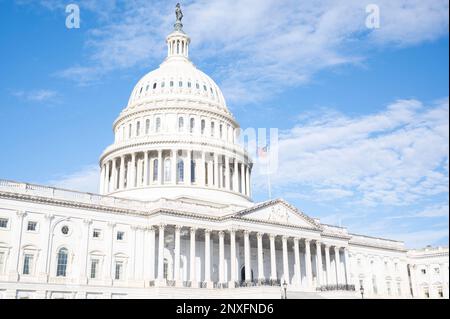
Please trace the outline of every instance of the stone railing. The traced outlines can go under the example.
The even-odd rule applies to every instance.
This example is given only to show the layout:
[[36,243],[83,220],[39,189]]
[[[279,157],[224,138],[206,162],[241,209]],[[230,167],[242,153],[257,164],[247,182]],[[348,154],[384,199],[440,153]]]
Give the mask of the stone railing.
[[235,282],[235,286],[238,287],[251,287],[270,286],[281,286],[281,282],[279,279],[275,280],[271,279],[262,279],[264,280],[258,279],[260,280],[244,281],[239,281]]
[[[49,198],[60,200],[69,201],[91,205],[111,206],[117,208],[147,212],[153,211],[154,209],[161,208],[171,210],[190,211],[194,211],[201,214],[206,214],[211,213],[211,206],[205,204],[191,203],[182,201],[178,201],[164,198],[153,201],[143,201],[121,198],[112,196],[95,194],[63,189],[47,186],[3,180],[0,179],[0,191],[16,193]],[[220,215],[226,215],[233,212],[238,209],[228,206],[222,205],[222,207],[214,207],[214,211],[221,211]]]
[[338,285],[324,285],[316,288],[317,291],[355,291],[355,285],[340,284]]

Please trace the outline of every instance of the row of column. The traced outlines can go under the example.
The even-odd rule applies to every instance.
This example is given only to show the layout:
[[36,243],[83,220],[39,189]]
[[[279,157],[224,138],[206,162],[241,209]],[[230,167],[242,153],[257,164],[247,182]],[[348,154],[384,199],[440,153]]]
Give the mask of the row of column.
[[[268,236],[270,241],[270,280],[275,281],[280,279],[290,285],[301,286],[301,271],[299,241],[304,241],[305,246],[306,278],[308,288],[313,288],[313,274],[312,259],[315,258],[316,272],[316,287],[328,285],[349,284],[349,262],[348,251],[344,246],[344,270],[341,269],[340,254],[340,247],[333,246],[335,265],[335,270],[331,269],[330,255],[331,245],[323,245],[320,241],[294,237],[282,236],[282,257],[283,273],[282,278],[277,278],[277,270],[275,240],[278,235],[257,232],[257,257],[258,281],[265,282],[264,269],[263,236]],[[225,276],[225,234],[229,232],[230,244],[230,278],[229,282],[232,286],[239,281],[236,251],[236,234],[239,230],[232,229],[228,231],[218,230],[219,246],[219,283],[226,283]],[[204,251],[204,280],[207,285],[211,285],[211,229],[204,229]],[[196,277],[196,236],[197,228],[190,227],[190,255],[189,280],[195,285],[200,281]],[[162,282],[164,281],[164,260],[165,224],[159,225],[159,231],[157,279]],[[244,257],[245,281],[249,282],[251,277],[251,253],[250,236],[253,232],[246,230],[240,230],[244,236]],[[180,264],[180,236],[182,226],[176,225],[174,239],[175,243],[174,254],[174,281],[179,282]],[[292,238],[294,245],[294,269],[296,282],[290,282],[288,242]],[[325,252],[325,266],[326,272],[323,272],[322,247]],[[311,244],[316,246],[316,255],[311,255]],[[331,274],[334,270],[334,282]]]
[[250,179],[251,169],[250,165],[224,155],[202,151],[180,150],[174,149],[172,150],[158,150],[154,152],[142,152],[127,154],[102,163],[101,170],[100,193],[107,194],[119,190],[155,185],[176,184],[205,186],[237,192],[250,197]]

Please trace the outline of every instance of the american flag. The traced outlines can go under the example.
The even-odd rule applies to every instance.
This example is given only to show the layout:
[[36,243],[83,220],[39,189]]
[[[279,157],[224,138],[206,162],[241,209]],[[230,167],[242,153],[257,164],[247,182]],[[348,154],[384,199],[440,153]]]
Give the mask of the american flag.
[[269,146],[267,145],[263,147],[258,147],[258,157],[261,158],[265,158],[267,157],[268,149],[269,151]]

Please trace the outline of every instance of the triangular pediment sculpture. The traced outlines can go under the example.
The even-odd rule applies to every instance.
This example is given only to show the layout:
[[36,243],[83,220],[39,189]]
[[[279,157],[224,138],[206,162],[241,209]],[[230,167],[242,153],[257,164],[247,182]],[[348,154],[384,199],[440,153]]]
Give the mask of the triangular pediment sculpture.
[[295,226],[307,228],[320,229],[320,225],[314,220],[283,200],[282,199],[278,199],[261,203],[247,209],[240,211],[235,215],[238,217],[257,220],[279,224],[287,224]]

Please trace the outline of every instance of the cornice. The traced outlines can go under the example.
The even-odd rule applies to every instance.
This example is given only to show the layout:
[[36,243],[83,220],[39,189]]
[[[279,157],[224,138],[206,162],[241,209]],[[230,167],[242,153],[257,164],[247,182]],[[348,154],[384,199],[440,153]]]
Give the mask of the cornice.
[[159,139],[138,141],[130,141],[130,143],[115,145],[117,144],[112,144],[106,148],[104,152],[100,155],[99,163],[101,164],[104,159],[114,153],[130,148],[149,146],[161,145],[168,144],[189,144],[200,148],[205,146],[213,148],[219,148],[228,152],[233,153],[239,155],[244,158],[250,159],[248,154],[242,147],[237,144],[229,144],[233,147],[217,143],[216,144],[208,142],[199,142],[193,141],[189,139],[183,138],[172,138],[168,137],[167,140],[162,140],[160,135]]

